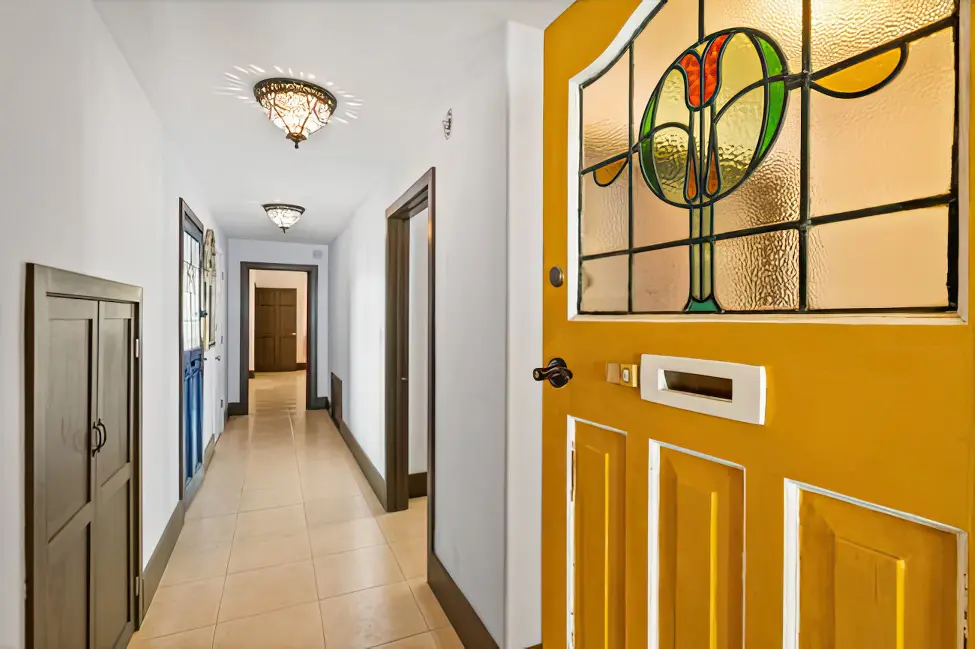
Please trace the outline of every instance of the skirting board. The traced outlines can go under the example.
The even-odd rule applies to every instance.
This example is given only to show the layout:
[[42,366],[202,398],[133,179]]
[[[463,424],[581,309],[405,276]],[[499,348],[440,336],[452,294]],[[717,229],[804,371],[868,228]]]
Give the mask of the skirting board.
[[305,370],[307,366],[307,364],[303,362],[298,362],[300,363],[296,363],[296,370],[300,371],[301,370]]
[[255,377],[255,371],[251,370],[249,370],[248,373],[248,378],[250,379],[254,379]]
[[216,435],[210,439],[204,452],[203,462],[204,466],[204,470],[208,469],[212,460],[215,448],[216,440]]
[[141,611],[143,620],[160,583],[163,574],[174,549],[185,519],[184,502],[178,502],[158,543],[143,572],[142,582]]
[[248,413],[240,402],[229,402],[227,410],[228,416],[246,416]]
[[463,646],[467,649],[499,649],[497,644],[463,593],[453,580],[440,561],[432,551],[428,551],[428,581],[430,587],[459,637]]
[[318,397],[310,404],[308,404],[307,410],[329,410],[329,397]]
[[410,498],[418,498],[427,496],[428,491],[427,487],[428,475],[426,471],[422,473],[410,474],[408,480]]
[[385,481],[363,450],[344,422],[339,422],[339,431],[341,436],[345,442],[384,509],[388,511],[387,504],[386,486]]

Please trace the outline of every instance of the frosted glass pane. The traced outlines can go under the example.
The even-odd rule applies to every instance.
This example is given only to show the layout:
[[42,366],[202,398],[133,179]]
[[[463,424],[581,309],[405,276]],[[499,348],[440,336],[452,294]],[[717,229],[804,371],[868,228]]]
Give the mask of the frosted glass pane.
[[583,262],[581,269],[582,275],[582,298],[581,311],[589,312],[626,311],[628,307],[629,273],[629,255],[625,254],[618,256],[605,258]]
[[813,91],[811,95],[810,162],[811,209],[814,216],[841,212],[946,193],[950,187],[955,102],[953,38],[949,29],[911,44],[905,68],[889,85],[870,95],[856,99],[837,99]]
[[633,309],[638,312],[661,311],[682,311],[688,302],[690,269],[689,264],[689,250],[685,245],[637,254],[633,257]]
[[793,310],[798,308],[798,233],[795,229],[760,234],[715,242],[715,288],[716,296],[721,307],[731,311]]
[[932,207],[816,226],[809,231],[809,249],[807,297],[810,309],[864,308],[946,306],[948,302],[947,287],[948,207]]
[[791,92],[786,107],[784,119],[777,138],[764,159],[748,178],[732,192],[724,197],[713,206],[715,231],[720,233],[772,224],[798,220],[800,200],[800,132],[801,116],[799,90]]
[[595,182],[593,173],[585,174],[582,181],[582,217],[581,242],[583,255],[590,255],[626,249],[628,245],[629,233],[628,203],[629,199],[629,170],[628,166],[621,170],[616,180],[606,187],[602,187]]
[[820,70],[912,32],[951,15],[954,10],[955,0],[840,0],[812,0],[812,34],[811,47],[813,71]]
[[780,46],[788,64],[789,70],[795,72],[801,70],[801,28],[802,0],[706,0],[705,5],[705,34],[711,34],[724,29],[746,27],[756,29],[767,34]]
[[665,71],[677,58],[680,54],[699,40],[698,29],[698,0],[669,0],[651,20],[634,41],[633,82],[633,92],[634,138],[638,138],[638,130],[651,95]]
[[689,237],[689,210],[666,203],[653,194],[643,178],[638,158],[633,156],[633,191],[634,247],[639,247],[683,239]]
[[629,55],[625,53],[605,74],[582,90],[583,148],[583,168],[587,168],[621,153],[625,153],[629,146],[627,131],[629,120]]

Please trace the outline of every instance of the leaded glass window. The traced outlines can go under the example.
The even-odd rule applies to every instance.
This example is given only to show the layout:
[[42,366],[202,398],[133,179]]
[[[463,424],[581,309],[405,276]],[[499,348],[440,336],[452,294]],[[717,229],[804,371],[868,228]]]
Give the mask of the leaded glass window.
[[666,0],[655,10],[612,64],[580,87],[579,308],[580,313],[674,313],[952,311],[958,306],[958,78],[959,8],[952,0]]

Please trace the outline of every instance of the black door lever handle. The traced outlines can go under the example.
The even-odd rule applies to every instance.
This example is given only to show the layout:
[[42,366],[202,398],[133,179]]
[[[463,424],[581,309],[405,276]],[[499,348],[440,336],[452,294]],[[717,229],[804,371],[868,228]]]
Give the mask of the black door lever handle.
[[533,371],[533,377],[536,382],[547,381],[557,389],[564,387],[573,377],[573,373],[568,368],[564,360],[557,357],[552,359],[546,367],[542,368],[535,368]]

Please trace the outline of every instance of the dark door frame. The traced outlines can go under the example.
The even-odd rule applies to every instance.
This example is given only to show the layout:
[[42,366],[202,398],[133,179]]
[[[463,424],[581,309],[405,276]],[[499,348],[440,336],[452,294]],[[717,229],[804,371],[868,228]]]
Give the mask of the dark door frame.
[[386,509],[391,512],[405,510],[409,505],[409,419],[407,378],[409,374],[409,315],[410,219],[424,210],[428,210],[428,442],[427,488],[429,547],[432,555],[434,485],[435,390],[435,169],[431,168],[386,210],[387,228],[386,330],[385,381],[385,461]]
[[[203,481],[205,473],[205,461],[196,477],[188,485],[185,479],[185,442],[184,411],[185,407],[183,389],[184,366],[183,347],[184,342],[183,333],[183,286],[184,272],[183,236],[185,229],[184,222],[189,221],[202,232],[200,249],[201,253],[200,266],[202,275],[203,263],[203,240],[206,230],[201,222],[184,199],[179,198],[179,237],[178,254],[179,258],[178,279],[178,336],[179,422],[178,426],[179,444],[179,496],[185,507],[189,507]],[[205,361],[201,374],[202,391],[205,396],[206,382]],[[203,401],[201,398],[201,417],[205,416]],[[201,279],[201,301],[202,299],[202,277]],[[202,353],[204,357],[207,350],[203,349]]]
[[319,267],[315,265],[307,265],[242,261],[240,265],[240,312],[239,401],[229,405],[231,415],[246,415],[249,411],[249,396],[248,392],[250,339],[249,322],[250,298],[250,270],[270,270],[303,272],[308,275],[306,295],[306,324],[307,338],[306,361],[306,410],[326,409],[328,405],[327,397],[318,397],[317,383],[318,369],[318,295]]
[[133,522],[129,546],[132,573],[137,581],[136,587],[129,590],[130,604],[136,629],[141,628],[144,591],[141,587],[143,576],[142,540],[143,536],[142,419],[142,340],[143,288],[30,263],[26,272],[24,380],[25,414],[25,535],[26,579],[25,635],[28,649],[34,646],[35,624],[46,624],[47,620],[34,620],[34,609],[37,562],[46,550],[47,540],[34,539],[35,499],[43,497],[44,484],[36,485],[35,465],[44,461],[44,447],[38,443],[43,438],[35,428],[39,423],[35,407],[35,394],[47,387],[35,384],[37,356],[45,341],[36,339],[34,323],[40,303],[48,296],[134,304],[136,345],[133,372],[134,385],[132,470],[133,496],[130,504]]

